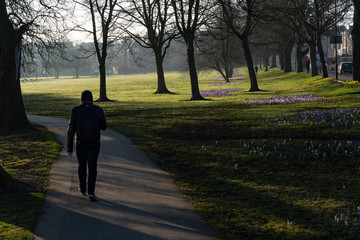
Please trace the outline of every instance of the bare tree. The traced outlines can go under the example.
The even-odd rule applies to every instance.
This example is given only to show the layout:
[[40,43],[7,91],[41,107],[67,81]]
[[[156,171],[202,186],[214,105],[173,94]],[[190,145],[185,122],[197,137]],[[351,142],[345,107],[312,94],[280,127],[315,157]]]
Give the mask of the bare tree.
[[[22,97],[20,83],[21,49],[25,46],[27,41],[33,44],[37,43],[45,43],[52,37],[58,36],[55,32],[63,27],[59,12],[55,11],[59,8],[60,1],[34,1],[26,0],[20,1],[0,0],[0,95],[0,134],[7,134],[18,131],[30,130],[31,128],[26,115]],[[13,186],[14,182],[10,180],[8,175],[4,173],[4,171],[0,166],[0,178],[1,182],[5,188]],[[63,0],[60,6],[65,6]]]
[[146,36],[140,32],[135,28],[125,28],[124,31],[128,34],[143,47],[152,49],[154,53],[157,71],[158,83],[157,89],[155,93],[171,93],[166,87],[163,64],[166,54],[171,42],[175,36],[173,28],[169,27],[169,21],[171,17],[170,10],[170,0],[132,0],[128,2],[129,6],[125,7],[121,7],[123,12],[127,15],[126,20],[140,26],[145,28],[147,32]]
[[94,42],[95,54],[97,58],[99,64],[100,80],[100,95],[98,101],[109,101],[107,96],[106,85],[106,61],[108,54],[108,47],[120,38],[122,32],[118,32],[119,28],[116,24],[120,19],[120,12],[118,8],[118,0],[81,0],[79,1],[74,1],[85,9],[89,15],[90,13],[91,29],[87,29],[85,25],[77,26],[77,29],[91,34]]
[[72,47],[72,43],[71,42],[71,46],[64,42],[61,43],[48,43],[47,48],[43,48],[37,49],[39,57],[45,69],[49,74],[53,73],[54,70],[55,74],[55,78],[58,79],[61,71],[68,67],[68,62],[72,59],[68,55],[68,50]]
[[259,90],[256,74],[254,68],[253,57],[250,48],[249,36],[250,36],[253,30],[256,25],[257,21],[254,17],[256,12],[260,13],[257,7],[261,5],[260,1],[252,0],[238,0],[234,1],[230,0],[218,0],[218,2],[222,8],[222,20],[235,35],[239,40],[241,40],[248,69],[251,84],[250,91],[260,91]]
[[196,42],[197,47],[199,51],[197,58],[197,65],[202,68],[207,69],[213,69],[219,72],[225,80],[226,82],[230,82],[230,78],[233,76],[234,70],[239,64],[241,61],[242,52],[239,51],[239,47],[235,38],[233,34],[220,27],[215,29],[209,29],[205,32],[202,32],[200,37]]
[[73,69],[74,71],[75,78],[79,78],[79,73],[81,68],[85,66],[90,66],[91,64],[91,60],[82,50],[80,46],[74,46],[76,47],[72,48],[70,52],[67,53],[69,61],[67,62],[66,67]]
[[0,0],[0,87],[0,133],[7,133],[29,128],[29,124],[26,116],[21,93],[20,82],[21,51],[23,47],[27,45],[26,42],[46,44],[48,42],[56,42],[55,38],[59,37],[56,31],[61,29],[64,33],[61,17],[59,13],[60,6],[66,6],[63,0],[54,1],[34,1],[26,0],[20,1]]
[[175,16],[175,20],[177,29],[185,42],[187,47],[187,60],[189,69],[191,85],[192,95],[191,100],[204,100],[200,93],[198,82],[198,77],[196,67],[194,49],[194,41],[196,32],[201,24],[201,16],[205,16],[200,13],[200,0],[189,0],[183,1],[171,0]]

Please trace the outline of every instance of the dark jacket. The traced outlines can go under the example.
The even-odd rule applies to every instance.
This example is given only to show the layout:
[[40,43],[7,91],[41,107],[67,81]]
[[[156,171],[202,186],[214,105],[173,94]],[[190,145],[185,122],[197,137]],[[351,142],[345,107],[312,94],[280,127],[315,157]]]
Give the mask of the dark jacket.
[[75,133],[76,133],[76,145],[90,145],[98,143],[100,140],[100,130],[106,130],[107,126],[105,115],[103,110],[100,106],[95,105],[91,102],[85,102],[80,105],[73,108],[71,112],[68,130],[67,152],[73,152],[73,145]]

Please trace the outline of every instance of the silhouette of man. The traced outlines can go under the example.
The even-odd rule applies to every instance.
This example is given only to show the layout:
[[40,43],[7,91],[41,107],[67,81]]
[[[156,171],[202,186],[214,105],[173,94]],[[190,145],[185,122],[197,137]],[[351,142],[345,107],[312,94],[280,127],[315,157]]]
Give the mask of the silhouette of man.
[[102,108],[93,104],[93,97],[91,92],[87,90],[82,92],[81,98],[82,104],[73,108],[71,112],[68,130],[67,135],[68,133],[67,151],[69,156],[72,156],[73,150],[74,137],[76,133],[76,153],[78,161],[79,191],[86,197],[86,189],[87,167],[88,169],[87,190],[88,196],[91,201],[96,201],[95,190],[95,186],[97,174],[97,161],[100,149],[100,130],[105,130],[107,126],[105,115]]

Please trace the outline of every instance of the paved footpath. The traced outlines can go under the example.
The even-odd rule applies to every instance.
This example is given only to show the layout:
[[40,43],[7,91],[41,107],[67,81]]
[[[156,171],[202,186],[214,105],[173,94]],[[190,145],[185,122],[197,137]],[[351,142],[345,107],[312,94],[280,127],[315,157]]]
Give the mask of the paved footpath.
[[[187,199],[177,188],[171,178],[149,159],[147,155],[127,138],[113,130],[102,131],[102,144],[98,164],[98,177],[95,191],[99,201],[93,203],[79,193],[78,187],[77,166],[76,156],[68,157],[65,148],[63,148],[58,159],[54,162],[50,177],[50,186],[46,196],[46,200],[35,230],[35,240],[163,240],[213,240],[218,239],[208,226],[197,215]],[[67,120],[30,115],[28,120],[48,127],[55,135],[56,139],[66,146],[66,140]]]

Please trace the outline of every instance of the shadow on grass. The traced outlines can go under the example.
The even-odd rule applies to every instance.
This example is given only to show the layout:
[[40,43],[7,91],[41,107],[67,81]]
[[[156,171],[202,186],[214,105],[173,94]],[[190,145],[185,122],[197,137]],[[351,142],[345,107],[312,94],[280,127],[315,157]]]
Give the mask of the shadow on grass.
[[37,216],[41,209],[44,200],[41,194],[32,194],[24,192],[4,192],[0,193],[0,225],[3,225],[0,229],[0,239],[33,239],[33,232],[36,224]]
[[[144,141],[139,141],[139,145],[156,154],[155,162],[172,174],[185,193],[190,196],[198,210],[214,229],[225,239],[348,239],[342,229],[333,229],[333,219],[336,211],[349,206],[355,206],[357,197],[360,193],[360,188],[351,170],[356,168],[355,161],[325,163],[324,168],[319,168],[317,161],[300,162],[295,159],[281,160],[276,161],[265,157],[261,160],[247,159],[237,151],[232,152],[231,148],[226,151],[220,146],[210,146],[204,143],[176,143],[167,141],[162,144],[158,142]],[[345,181],[350,190],[345,193],[341,190],[341,181]],[[237,169],[231,168],[235,163],[239,164]],[[239,148],[239,144],[235,144],[234,148]]]

